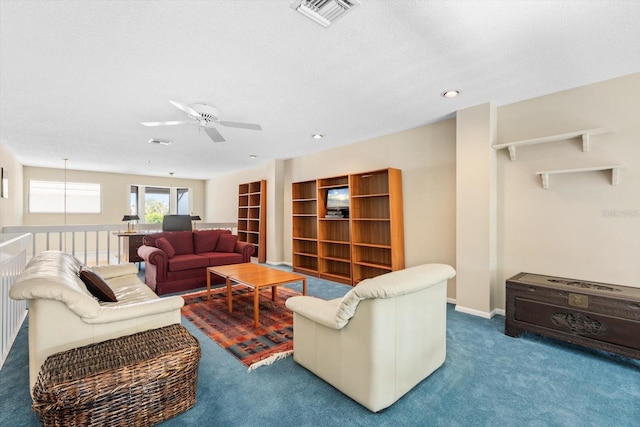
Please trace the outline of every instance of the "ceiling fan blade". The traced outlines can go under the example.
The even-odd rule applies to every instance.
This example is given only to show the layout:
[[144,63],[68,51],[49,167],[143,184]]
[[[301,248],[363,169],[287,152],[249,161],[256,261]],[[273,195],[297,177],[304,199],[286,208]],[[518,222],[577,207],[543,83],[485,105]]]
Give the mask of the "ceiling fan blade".
[[262,130],[262,129],[261,125],[257,124],[243,123],[239,122],[223,121],[219,121],[218,123],[225,126],[239,128],[254,130]]
[[172,125],[176,125],[193,123],[195,122],[189,121],[166,121],[162,122],[141,122],[142,125],[147,126],[159,126]]
[[169,102],[176,107],[181,110],[192,116],[199,117],[202,115],[188,105],[186,104],[170,100]]
[[205,131],[210,138],[211,138],[213,142],[225,142],[225,140],[221,134],[214,128],[205,128]]

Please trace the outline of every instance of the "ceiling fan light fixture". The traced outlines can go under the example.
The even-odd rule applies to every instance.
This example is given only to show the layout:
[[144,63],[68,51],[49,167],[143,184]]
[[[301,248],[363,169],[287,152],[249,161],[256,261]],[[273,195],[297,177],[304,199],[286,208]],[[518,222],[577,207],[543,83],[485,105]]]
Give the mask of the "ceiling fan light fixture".
[[441,93],[442,98],[443,97],[448,98],[454,98],[458,96],[461,92],[458,90],[446,90]]

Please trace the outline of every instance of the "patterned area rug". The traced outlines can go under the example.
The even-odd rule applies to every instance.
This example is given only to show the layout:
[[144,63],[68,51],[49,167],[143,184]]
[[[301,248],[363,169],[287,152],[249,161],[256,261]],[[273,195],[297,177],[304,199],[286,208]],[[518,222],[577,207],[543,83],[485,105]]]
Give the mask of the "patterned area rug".
[[253,327],[253,289],[242,285],[234,285],[233,290],[233,312],[228,314],[226,291],[226,287],[212,289],[210,301],[205,291],[184,295],[185,304],[182,309],[182,315],[252,370],[256,367],[267,364],[291,354],[293,347],[293,313],[285,307],[286,298],[301,294],[283,286],[279,286],[276,301],[271,301],[271,288],[263,289],[260,294],[259,320],[260,324],[258,328]]

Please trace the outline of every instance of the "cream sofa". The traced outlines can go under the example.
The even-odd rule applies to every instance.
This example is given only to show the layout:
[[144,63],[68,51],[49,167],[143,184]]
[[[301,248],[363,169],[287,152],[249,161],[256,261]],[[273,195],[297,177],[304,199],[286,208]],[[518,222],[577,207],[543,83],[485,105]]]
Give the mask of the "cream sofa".
[[77,274],[82,264],[72,255],[58,251],[46,251],[37,255],[29,262],[24,271],[16,280],[10,291],[11,299],[28,300],[30,389],[32,390],[41,366],[49,355],[73,348],[180,322],[180,309],[185,301],[179,296],[160,298],[137,277],[137,267],[133,264],[112,265],[93,268],[105,281],[113,291],[119,302],[97,302]]
[[286,306],[294,312],[294,360],[345,394],[372,411],[377,412],[391,405],[444,363],[446,355],[446,293],[447,281],[455,276],[455,271],[451,266],[442,264],[426,264],[389,273],[362,281],[342,298],[328,301],[309,296],[296,296],[286,300]]

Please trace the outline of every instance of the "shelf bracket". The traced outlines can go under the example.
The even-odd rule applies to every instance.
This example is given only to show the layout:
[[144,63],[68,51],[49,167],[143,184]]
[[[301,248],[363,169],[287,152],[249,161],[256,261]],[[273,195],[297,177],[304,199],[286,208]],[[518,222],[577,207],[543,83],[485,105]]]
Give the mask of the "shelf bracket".
[[587,133],[586,133],[582,135],[583,152],[588,152],[590,148],[589,143],[589,136],[591,136]]
[[516,160],[516,146],[514,145],[509,145],[508,148],[509,153],[511,162]]
[[543,189],[545,189],[545,190],[549,188],[549,174],[547,173],[541,173],[540,175],[541,177]]
[[613,167],[612,170],[612,185],[618,185],[620,177],[620,168],[618,167]]

